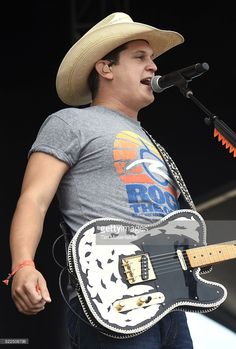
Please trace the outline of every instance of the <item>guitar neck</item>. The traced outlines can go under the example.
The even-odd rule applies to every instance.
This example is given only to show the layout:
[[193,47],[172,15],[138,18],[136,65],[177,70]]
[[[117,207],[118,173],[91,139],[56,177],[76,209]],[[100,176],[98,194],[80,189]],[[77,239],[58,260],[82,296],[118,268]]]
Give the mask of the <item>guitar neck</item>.
[[231,259],[232,259],[236,258],[236,240],[232,241],[226,242],[201,247],[193,248],[186,250],[186,253],[190,263],[191,267],[202,267],[211,265]]

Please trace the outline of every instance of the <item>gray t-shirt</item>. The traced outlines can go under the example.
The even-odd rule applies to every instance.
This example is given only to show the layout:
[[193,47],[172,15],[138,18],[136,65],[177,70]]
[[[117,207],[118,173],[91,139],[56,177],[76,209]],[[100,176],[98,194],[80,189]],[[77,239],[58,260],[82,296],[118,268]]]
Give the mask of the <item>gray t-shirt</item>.
[[48,153],[69,164],[70,168],[61,181],[57,193],[59,207],[65,221],[72,230],[76,231],[85,223],[93,219],[104,217],[119,218],[138,223],[152,223],[169,213],[179,208],[178,199],[178,191],[170,175],[160,154],[143,130],[139,122],[125,115],[100,106],[93,106],[81,109],[75,108],[66,108],[58,111],[47,118],[42,125],[36,139],[31,148],[29,154],[36,151]]

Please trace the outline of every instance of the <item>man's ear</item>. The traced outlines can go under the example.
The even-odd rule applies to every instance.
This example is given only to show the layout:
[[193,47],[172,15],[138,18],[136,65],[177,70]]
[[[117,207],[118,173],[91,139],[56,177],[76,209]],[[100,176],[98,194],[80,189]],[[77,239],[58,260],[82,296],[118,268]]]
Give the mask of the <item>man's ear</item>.
[[105,78],[111,79],[113,77],[112,72],[112,67],[108,65],[107,61],[99,60],[101,61],[96,62],[95,67],[95,68],[99,74]]

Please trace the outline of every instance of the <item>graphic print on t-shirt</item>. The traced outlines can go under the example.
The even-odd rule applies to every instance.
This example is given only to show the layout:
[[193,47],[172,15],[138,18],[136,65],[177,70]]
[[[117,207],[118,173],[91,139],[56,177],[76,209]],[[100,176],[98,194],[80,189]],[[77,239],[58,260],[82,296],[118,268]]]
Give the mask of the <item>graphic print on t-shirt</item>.
[[161,217],[179,208],[177,197],[179,193],[177,191],[176,185],[170,177],[165,163],[160,154],[151,142],[143,138],[134,132],[128,131],[122,131],[121,133],[117,134],[114,143],[113,156],[114,164],[116,171],[126,188],[128,201],[133,216],[157,216]]

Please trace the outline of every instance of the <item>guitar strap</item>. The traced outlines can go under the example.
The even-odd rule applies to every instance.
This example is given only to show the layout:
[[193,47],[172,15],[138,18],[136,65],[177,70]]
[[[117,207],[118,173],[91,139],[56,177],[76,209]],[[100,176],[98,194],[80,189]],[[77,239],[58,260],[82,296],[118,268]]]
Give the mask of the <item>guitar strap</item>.
[[156,142],[150,134],[143,128],[142,127],[143,130],[149,138],[160,153],[162,156],[167,166],[167,167],[172,175],[185,200],[190,207],[191,209],[196,210],[195,204],[194,203],[189,192],[180,172],[177,167],[175,163],[167,152],[160,144]]

